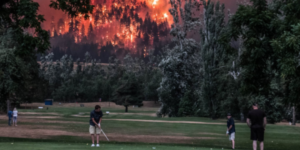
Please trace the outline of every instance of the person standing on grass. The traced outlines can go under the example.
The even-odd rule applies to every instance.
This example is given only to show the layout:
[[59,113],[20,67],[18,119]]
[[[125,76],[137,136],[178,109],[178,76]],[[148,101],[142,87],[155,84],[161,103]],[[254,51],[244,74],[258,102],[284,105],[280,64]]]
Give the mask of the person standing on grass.
[[95,110],[91,111],[90,116],[90,126],[89,131],[91,135],[92,140],[92,144],[91,147],[95,147],[94,140],[95,137],[94,136],[96,133],[97,143],[96,147],[100,147],[99,142],[99,136],[101,132],[101,125],[100,125],[102,120],[103,112],[102,114],[101,107],[98,105],[96,105],[95,108]]
[[17,122],[18,112],[16,108],[14,108],[13,113],[13,126],[17,126]]
[[11,126],[13,116],[13,112],[10,110],[9,110],[7,115],[8,117],[8,125]]
[[253,150],[257,150],[257,141],[261,142],[260,143],[260,150],[263,150],[264,148],[264,134],[267,122],[266,116],[264,111],[258,109],[258,105],[259,104],[255,103],[252,105],[253,109],[248,113],[247,122],[247,123],[251,130],[251,139],[253,142]]
[[227,122],[227,135],[229,135],[229,139],[232,143],[232,149],[235,149],[235,124],[233,119],[230,113],[228,113],[227,116],[228,121]]

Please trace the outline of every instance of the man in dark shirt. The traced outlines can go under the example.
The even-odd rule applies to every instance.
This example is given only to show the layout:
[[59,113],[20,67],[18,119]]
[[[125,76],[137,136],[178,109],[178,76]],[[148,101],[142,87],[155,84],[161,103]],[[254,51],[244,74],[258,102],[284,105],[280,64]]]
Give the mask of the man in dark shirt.
[[235,149],[235,124],[233,119],[230,113],[228,113],[227,116],[228,119],[227,124],[227,130],[226,134],[229,135],[229,140],[232,141],[232,149]]
[[254,103],[252,107],[253,107],[253,111],[252,109],[248,114],[247,121],[248,126],[251,128],[251,140],[253,140],[253,150],[257,150],[257,141],[261,142],[260,143],[260,150],[263,150],[264,148],[264,133],[267,122],[266,116],[263,110],[258,109],[258,104],[256,103]]
[[101,110],[101,107],[98,105],[96,105],[95,108],[95,110],[91,111],[90,116],[90,126],[89,131],[91,135],[92,140],[92,144],[91,147],[94,147],[95,146],[94,142],[94,134],[98,135],[97,136],[97,145],[96,145],[97,147],[101,146],[99,144],[99,136],[101,132],[101,127],[100,122],[101,124],[103,114]]

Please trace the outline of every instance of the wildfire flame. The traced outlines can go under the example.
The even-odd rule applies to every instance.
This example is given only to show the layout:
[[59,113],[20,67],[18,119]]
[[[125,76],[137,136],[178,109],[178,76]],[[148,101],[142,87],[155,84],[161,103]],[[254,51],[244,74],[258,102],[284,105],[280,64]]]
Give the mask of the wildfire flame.
[[153,8],[155,8],[156,3],[157,5],[158,0],[154,0],[152,4]]
[[167,18],[169,16],[165,13],[164,12],[164,17]]
[[[144,22],[138,19],[144,20],[149,19],[156,22],[158,27],[157,26],[159,35],[155,34],[156,38],[163,39],[168,37],[164,34],[168,32],[159,32],[160,31],[164,31],[168,29],[168,15],[167,10],[163,7],[166,5],[162,5],[165,1],[154,0],[146,1],[140,0],[136,0],[141,3],[124,3],[117,1],[110,0],[103,2],[96,2],[92,0],[92,2],[95,6],[95,9],[92,14],[89,14],[89,19],[84,21],[83,14],[79,14],[79,16],[75,18],[71,18],[68,16],[59,16],[59,19],[55,18],[56,20],[60,19],[64,22],[57,25],[53,18],[50,29],[50,34],[53,38],[56,31],[59,35],[63,35],[71,31],[74,36],[75,43],[84,42],[87,41],[82,39],[87,39],[90,41],[96,42],[100,48],[109,42],[113,45],[122,44],[122,46],[127,48],[134,49],[143,49],[145,45],[141,45],[137,46],[145,36],[146,32],[143,26],[145,26]],[[154,45],[153,44],[154,36],[148,33],[149,44],[144,48],[148,48]],[[140,9],[145,7],[156,8],[149,12],[148,16],[142,11]],[[95,32],[94,36],[91,41],[88,36],[90,31]],[[144,55],[146,56],[149,54],[145,51]]]

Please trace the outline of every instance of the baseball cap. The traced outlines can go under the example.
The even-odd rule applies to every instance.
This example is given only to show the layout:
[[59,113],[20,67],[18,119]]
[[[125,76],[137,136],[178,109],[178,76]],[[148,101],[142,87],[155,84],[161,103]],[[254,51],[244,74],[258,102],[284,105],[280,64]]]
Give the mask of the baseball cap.
[[227,116],[231,116],[231,113],[227,113]]

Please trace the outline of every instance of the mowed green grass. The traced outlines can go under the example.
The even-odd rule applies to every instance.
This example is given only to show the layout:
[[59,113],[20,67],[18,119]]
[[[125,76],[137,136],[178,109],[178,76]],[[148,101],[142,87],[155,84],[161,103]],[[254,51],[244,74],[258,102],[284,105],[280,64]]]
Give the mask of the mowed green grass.
[[[136,119],[151,120],[155,119],[156,120],[166,120],[166,118],[160,118],[150,115],[155,115],[158,109],[159,108],[146,108],[144,109],[143,107],[139,108],[135,108],[129,107],[129,109],[128,114],[125,113],[125,109],[115,108],[105,107],[107,108],[102,108],[102,110],[104,114],[104,118],[111,119]],[[63,119],[72,120],[82,120],[82,118],[80,117],[75,117],[72,115],[79,115],[79,113],[84,113],[83,116],[88,116],[89,114],[93,109],[94,108],[84,107],[68,107],[50,106],[48,110],[46,109],[38,109],[30,110],[32,109],[22,110],[19,111],[23,112],[31,112],[52,113],[57,113],[66,118]],[[179,117],[173,118],[175,117],[171,118],[167,118],[168,121],[198,121],[203,122],[201,121],[208,122],[223,122],[227,120],[223,119],[222,121],[218,120],[211,120],[210,118],[198,117]],[[108,111],[111,113],[117,113],[119,114],[114,114],[106,115],[105,112]],[[139,114],[141,113],[146,114],[150,114],[148,115],[136,115],[134,114]],[[46,116],[53,116],[53,114],[49,114]],[[42,116],[39,113],[38,116]],[[36,116],[35,113],[34,116]]]
[[[43,142],[17,142],[13,143],[3,142],[4,143],[0,143],[1,149],[8,150],[90,150],[94,149],[111,150],[211,150],[211,148],[204,148],[193,146],[186,146],[174,145],[176,146],[168,145],[145,144],[124,144],[120,143],[118,144],[114,143],[110,144],[101,144],[100,147],[90,147],[90,144],[84,143],[63,143]],[[219,148],[212,148],[212,150],[222,150]],[[229,149],[225,149],[223,150],[227,150]]]
[[[102,125],[103,130],[108,134],[112,133],[121,135],[132,136],[138,135],[161,136],[182,136],[190,138],[189,142],[185,144],[163,143],[159,144],[147,143],[139,143],[134,141],[126,143],[103,142],[101,149],[138,149],[142,150],[147,149],[165,149],[163,150],[190,149],[209,150],[212,148],[216,150],[219,149],[230,149],[230,143],[228,138],[225,134],[226,130],[226,119],[212,120],[210,118],[196,117],[162,118],[159,118],[152,115],[156,113],[157,108],[130,108],[129,111],[130,114],[124,115],[124,109],[110,108],[103,108],[103,112],[108,111],[115,114],[104,115]],[[39,123],[38,118],[36,122],[25,122],[21,124],[30,125],[43,125],[43,128],[51,128],[55,126],[60,126],[66,131],[82,133],[88,132],[89,117],[76,117],[72,115],[82,114],[84,116],[88,116],[90,111],[94,108],[80,107],[49,107],[49,111],[45,109],[41,110],[18,110],[21,112],[30,112],[53,113],[59,114],[60,118],[46,119],[51,121],[79,122],[77,123]],[[10,138],[0,138],[0,146],[9,149],[30,149],[35,149],[35,147],[42,150],[55,149],[90,149],[90,145],[86,145],[91,140],[77,137],[59,136],[49,140],[37,140]],[[268,124],[265,136],[265,150],[297,150],[300,146],[300,127]],[[237,121],[236,126],[236,149],[251,149],[252,141],[250,141],[250,131],[246,124]],[[127,121],[119,121],[114,119],[137,119],[158,121],[165,121],[167,122],[149,122]],[[182,123],[171,123],[167,121],[181,121],[203,122],[208,124]],[[53,114],[44,114],[44,116],[56,116]],[[26,115],[34,117],[34,114]],[[32,145],[33,147],[27,146],[25,145]],[[41,116],[40,114],[35,116]],[[1,124],[5,122],[0,122]]]

